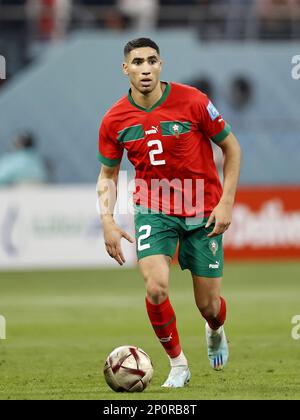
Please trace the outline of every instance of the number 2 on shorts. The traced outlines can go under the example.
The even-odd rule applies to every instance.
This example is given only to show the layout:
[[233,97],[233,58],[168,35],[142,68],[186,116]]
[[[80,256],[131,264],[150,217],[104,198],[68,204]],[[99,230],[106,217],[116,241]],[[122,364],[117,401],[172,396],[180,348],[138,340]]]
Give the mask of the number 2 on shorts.
[[144,231],[146,232],[144,233],[138,237],[138,251],[142,251],[146,249],[150,248],[150,244],[148,243],[141,244],[141,241],[146,239],[149,238],[151,231],[151,226],[149,225],[144,225],[139,228],[139,233],[140,233]]

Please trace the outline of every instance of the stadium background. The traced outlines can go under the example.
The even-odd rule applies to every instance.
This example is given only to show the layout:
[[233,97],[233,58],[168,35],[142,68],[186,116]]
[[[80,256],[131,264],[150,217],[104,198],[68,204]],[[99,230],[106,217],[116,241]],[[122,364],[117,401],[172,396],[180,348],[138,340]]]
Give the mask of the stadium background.
[[[156,370],[151,387],[138,397],[147,399],[222,398],[300,398],[300,382],[298,378],[300,342],[295,315],[300,314],[300,174],[299,170],[300,156],[300,2],[289,0],[137,1],[69,1],[61,0],[5,1],[0,2],[0,53],[6,60],[6,79],[2,73],[0,92],[0,157],[10,150],[12,139],[26,129],[37,138],[37,149],[47,168],[47,182],[43,184],[0,185],[0,314],[6,318],[6,340],[0,338],[0,399],[37,398],[138,398],[113,394],[105,385],[101,372],[106,355],[115,347],[126,343],[141,346],[151,355]],[[230,123],[242,146],[243,160],[240,185],[231,228],[225,236],[225,253],[227,261],[224,280],[224,293],[229,303],[228,333],[231,344],[231,359],[227,369],[220,374],[210,372],[205,353],[203,326],[193,305],[192,288],[188,273],[180,271],[175,263],[171,275],[171,292],[185,350],[191,361],[193,379],[189,388],[179,392],[160,391],[159,385],[168,371],[167,363],[145,315],[143,285],[135,263],[135,248],[123,242],[128,265],[121,269],[106,255],[96,208],[95,182],[98,174],[97,149],[98,126],[103,114],[128,88],[128,82],[121,72],[122,49],[128,40],[142,35],[152,37],[160,46],[164,64],[163,79],[191,84],[205,90]],[[133,233],[132,215],[124,211],[116,217],[123,228]],[[125,158],[121,168],[130,180],[134,173]],[[216,152],[216,161],[220,168],[220,157]]]

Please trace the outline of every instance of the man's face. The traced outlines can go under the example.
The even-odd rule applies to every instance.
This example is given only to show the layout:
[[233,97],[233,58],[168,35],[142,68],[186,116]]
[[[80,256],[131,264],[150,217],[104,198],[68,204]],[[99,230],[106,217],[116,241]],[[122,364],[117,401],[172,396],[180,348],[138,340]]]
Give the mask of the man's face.
[[152,92],[160,81],[160,76],[162,65],[160,58],[156,50],[150,47],[143,47],[141,48],[137,48],[131,51],[125,58],[125,63],[123,63],[123,70],[124,74],[128,75],[131,84],[140,92],[146,94]]

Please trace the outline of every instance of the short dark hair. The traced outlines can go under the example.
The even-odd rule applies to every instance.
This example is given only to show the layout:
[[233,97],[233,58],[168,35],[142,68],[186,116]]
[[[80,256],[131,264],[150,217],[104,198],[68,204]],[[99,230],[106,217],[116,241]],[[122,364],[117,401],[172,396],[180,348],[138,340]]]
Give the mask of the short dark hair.
[[154,41],[149,38],[139,38],[132,40],[127,43],[124,48],[124,55],[125,57],[133,50],[137,48],[148,47],[150,47],[156,50],[159,56],[160,54],[160,50],[158,46]]

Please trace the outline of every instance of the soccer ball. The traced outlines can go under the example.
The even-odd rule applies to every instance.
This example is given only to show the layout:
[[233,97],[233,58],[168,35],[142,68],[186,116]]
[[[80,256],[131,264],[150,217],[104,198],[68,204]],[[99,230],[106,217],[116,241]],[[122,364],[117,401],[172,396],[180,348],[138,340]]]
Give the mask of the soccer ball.
[[151,360],[147,353],[135,346],[121,346],[112,351],[107,358],[103,370],[106,382],[115,392],[142,392],[149,384],[152,378],[153,372],[153,368]]

